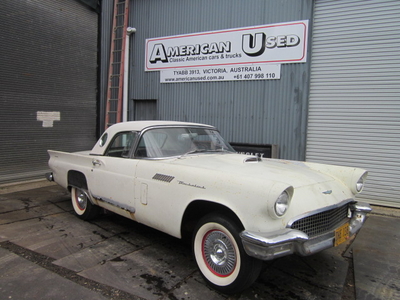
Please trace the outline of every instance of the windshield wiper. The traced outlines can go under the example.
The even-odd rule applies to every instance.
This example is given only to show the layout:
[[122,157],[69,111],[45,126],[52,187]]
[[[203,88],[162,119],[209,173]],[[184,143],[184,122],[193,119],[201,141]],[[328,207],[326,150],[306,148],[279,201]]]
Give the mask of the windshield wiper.
[[225,148],[221,148],[219,149],[197,149],[186,152],[184,155],[199,153],[210,152],[229,152],[229,150]]
[[184,155],[192,154],[197,153],[201,153],[211,151],[213,150],[201,149],[194,149],[196,150],[192,150],[185,153]]

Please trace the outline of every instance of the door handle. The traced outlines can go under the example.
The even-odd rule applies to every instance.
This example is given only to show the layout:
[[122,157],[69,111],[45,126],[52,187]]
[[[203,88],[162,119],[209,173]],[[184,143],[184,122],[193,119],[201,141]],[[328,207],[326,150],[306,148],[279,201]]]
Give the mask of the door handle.
[[100,160],[94,159],[92,161],[92,165],[94,166],[98,165],[99,167],[101,164]]

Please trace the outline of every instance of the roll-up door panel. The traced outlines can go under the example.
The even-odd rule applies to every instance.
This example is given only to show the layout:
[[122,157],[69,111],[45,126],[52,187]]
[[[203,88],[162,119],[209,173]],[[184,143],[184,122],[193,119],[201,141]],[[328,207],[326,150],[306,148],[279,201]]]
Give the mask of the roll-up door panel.
[[371,203],[396,207],[400,207],[400,54],[400,1],[364,1],[345,1],[320,0],[315,2],[314,19],[312,38],[312,53],[306,159],[310,161],[365,168],[370,172],[365,190],[358,198]]
[[0,35],[0,51],[1,55],[0,74],[0,101],[1,107],[0,130],[0,184],[42,178],[48,169],[47,163],[48,159],[47,149],[66,151],[77,151],[91,148],[96,138],[97,105],[96,100],[97,68],[97,40],[98,32],[97,13],[79,1],[73,0],[51,0],[29,1],[0,0],[0,21],[2,28]]

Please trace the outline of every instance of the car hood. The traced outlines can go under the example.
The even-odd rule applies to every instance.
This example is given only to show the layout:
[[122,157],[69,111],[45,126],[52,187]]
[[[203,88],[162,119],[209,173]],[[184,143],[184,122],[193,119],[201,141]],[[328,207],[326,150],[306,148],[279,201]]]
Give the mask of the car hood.
[[189,155],[176,159],[174,163],[184,166],[213,171],[220,173],[250,178],[258,179],[263,181],[266,179],[287,184],[297,188],[318,183],[327,182],[334,180],[334,178],[326,174],[312,169],[304,162],[273,159],[258,159],[254,157],[241,154],[201,154],[197,155]]

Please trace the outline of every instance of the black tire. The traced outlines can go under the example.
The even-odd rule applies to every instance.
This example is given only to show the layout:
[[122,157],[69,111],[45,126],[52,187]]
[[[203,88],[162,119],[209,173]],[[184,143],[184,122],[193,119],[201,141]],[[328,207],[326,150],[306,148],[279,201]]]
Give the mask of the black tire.
[[93,219],[98,216],[100,212],[100,208],[97,206],[92,204],[88,198],[88,197],[87,193],[83,190],[75,187],[72,187],[71,192],[71,199],[74,210],[76,216],[83,220],[89,220]]
[[198,267],[204,279],[212,288],[223,293],[230,294],[241,292],[252,284],[259,276],[262,266],[262,261],[256,259],[247,255],[242,245],[241,238],[239,237],[240,227],[228,218],[220,214],[212,213],[204,217],[198,222],[193,235],[193,253]]

